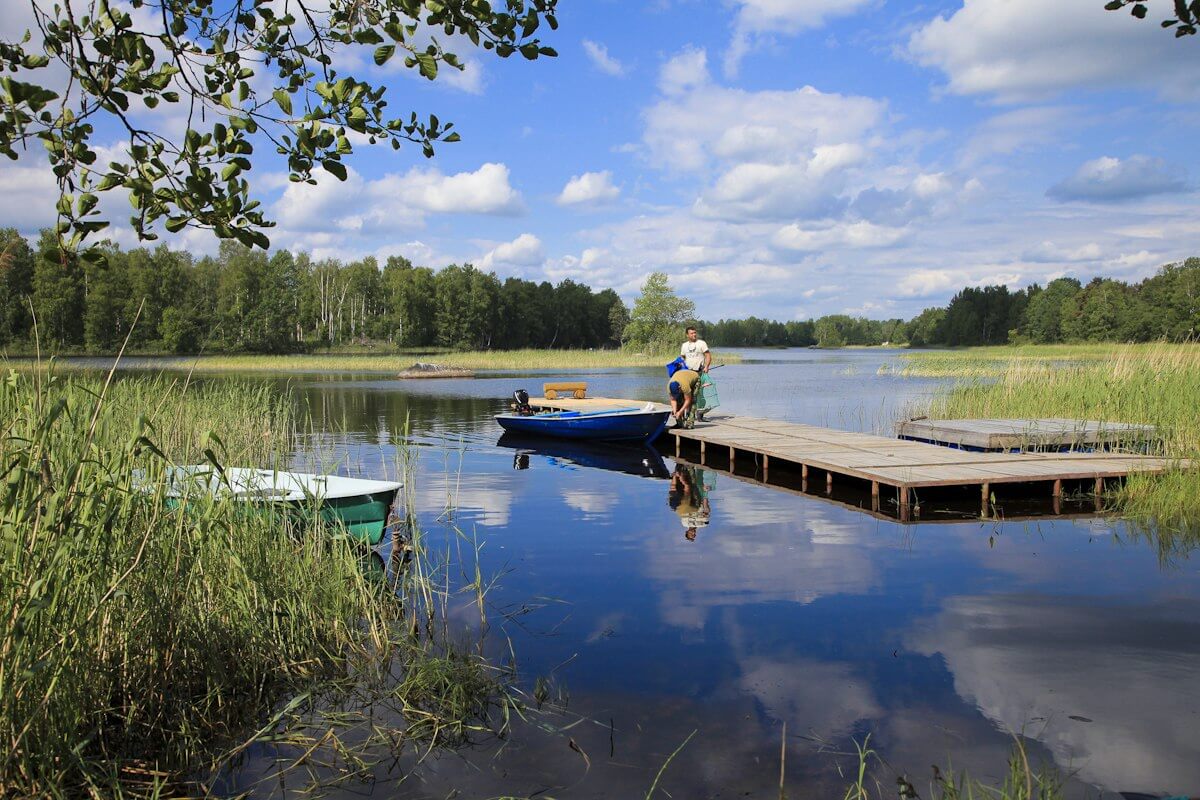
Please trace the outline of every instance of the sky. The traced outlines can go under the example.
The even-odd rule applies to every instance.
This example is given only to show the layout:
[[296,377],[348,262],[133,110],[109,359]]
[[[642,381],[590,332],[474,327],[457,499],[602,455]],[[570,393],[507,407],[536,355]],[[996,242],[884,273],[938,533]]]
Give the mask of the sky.
[[[967,1],[831,0],[559,0],[559,30],[541,33],[560,56],[531,62],[458,47],[467,69],[429,82],[392,64],[377,69],[367,49],[356,60],[363,77],[388,85],[389,108],[453,121],[463,138],[427,161],[416,147],[361,146],[350,160],[347,182],[323,174],[316,186],[287,183],[284,165],[267,153],[248,176],[276,225],[271,245],[344,260],[397,254],[431,267],[468,262],[499,275],[614,288],[631,302],[648,273],[662,270],[706,319],[758,316],[790,321],[839,312],[876,318],[911,317],[927,307],[943,305],[963,286],[1003,283],[1015,288],[1064,276],[1141,280],[1164,264],[1200,254],[1200,175],[1195,144],[1200,138],[1200,36],[1177,40],[1157,25],[1171,3],[1152,1],[1147,21],[1103,10],[1104,0],[973,0]],[[31,235],[54,220],[54,186],[42,155],[0,164],[0,223]],[[1,0],[0,35],[10,39],[27,15],[28,0]],[[216,252],[216,240],[207,232],[191,231],[162,240],[197,253]],[[125,247],[136,244],[118,204],[112,236]]]

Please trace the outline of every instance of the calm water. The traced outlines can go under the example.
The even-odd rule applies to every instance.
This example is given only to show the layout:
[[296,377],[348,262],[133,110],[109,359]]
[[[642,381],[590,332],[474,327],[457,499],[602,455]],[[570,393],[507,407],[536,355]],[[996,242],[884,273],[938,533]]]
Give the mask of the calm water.
[[[346,796],[473,797],[545,795],[570,798],[643,797],[670,754],[695,730],[695,736],[670,764],[659,785],[676,798],[778,797],[780,741],[786,741],[788,797],[841,797],[853,759],[843,755],[865,736],[892,768],[908,773],[924,797],[933,763],[991,777],[1003,771],[1014,733],[1024,733],[1032,762],[1053,763],[1069,775],[1072,797],[1119,797],[1119,792],[1200,794],[1200,576],[1195,559],[1164,565],[1116,519],[898,525],[813,497],[797,496],[641,454],[621,459],[608,451],[504,447],[492,418],[515,388],[538,389],[546,374],[411,383],[360,376],[317,376],[290,380],[327,431],[311,443],[349,475],[393,472],[390,440],[408,423],[419,449],[416,493],[423,522],[433,538],[454,536],[443,514],[451,506],[453,525],[478,541],[483,574],[497,579],[487,598],[491,644],[499,654],[512,647],[526,689],[541,675],[569,693],[568,711],[536,721],[562,727],[583,719],[565,734],[521,724],[508,739],[433,758],[403,783],[399,766],[344,790]],[[716,371],[723,411],[884,433],[904,408],[937,390],[937,382],[876,375],[879,364],[896,356],[881,351],[754,353],[753,360]],[[661,399],[662,370],[616,370],[589,377],[593,394]],[[260,752],[235,779],[245,785],[269,772],[269,753]],[[454,611],[465,628],[477,622],[479,612],[465,603]],[[289,788],[267,782],[256,790],[263,796]],[[588,755],[589,767],[567,739]]]

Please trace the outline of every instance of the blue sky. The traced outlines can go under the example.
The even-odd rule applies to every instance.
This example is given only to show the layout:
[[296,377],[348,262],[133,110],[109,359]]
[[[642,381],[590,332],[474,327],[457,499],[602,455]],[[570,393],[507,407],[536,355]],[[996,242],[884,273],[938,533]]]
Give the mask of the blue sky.
[[[431,83],[395,69],[365,73],[388,84],[392,110],[432,113],[455,122],[463,137],[428,162],[413,148],[362,147],[351,160],[352,178],[344,185],[325,175],[317,187],[288,185],[278,163],[259,161],[250,179],[279,226],[270,233],[273,245],[344,259],[400,254],[432,267],[465,260],[505,276],[612,286],[630,300],[649,271],[663,270],[706,318],[758,315],[787,320],[834,313],[908,317],[945,301],[963,285],[1006,281],[1013,288],[1062,276],[1141,279],[1168,262],[1200,254],[1196,153],[1200,40],[1176,40],[1157,26],[1169,3],[1152,1],[1149,20],[1103,11],[1103,0],[977,0],[923,3],[894,0],[663,0],[647,3],[560,0],[560,30],[543,32],[560,57],[530,62],[461,49],[468,71]],[[32,158],[0,166],[0,222],[31,232],[53,220],[46,169]],[[216,250],[208,233],[190,232],[165,241],[198,252]],[[134,243],[127,229],[113,232],[124,246]],[[16,12],[27,0],[0,0]]]

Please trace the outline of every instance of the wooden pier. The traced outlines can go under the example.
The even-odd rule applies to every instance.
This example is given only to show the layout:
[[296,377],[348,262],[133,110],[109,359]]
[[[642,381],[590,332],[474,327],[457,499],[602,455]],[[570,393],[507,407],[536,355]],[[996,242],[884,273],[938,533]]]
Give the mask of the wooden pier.
[[[761,418],[722,415],[688,429],[669,428],[658,442],[660,449],[691,462],[720,469],[767,484],[794,483],[806,493],[810,485],[822,488],[831,496],[836,485],[870,497],[869,511],[891,514],[901,522],[917,521],[922,508],[948,497],[959,502],[972,495],[986,518],[998,492],[1008,497],[1045,501],[1055,514],[1066,496],[1091,495],[1098,510],[1106,481],[1121,481],[1133,473],[1159,473],[1188,464],[1153,456],[1115,453],[995,453],[966,451],[936,445]],[[645,406],[645,401],[593,398],[530,401],[544,409],[596,411]]]
[[996,493],[1002,487],[1032,498],[1041,497],[1058,507],[1066,491],[1088,491],[1099,501],[1107,480],[1122,480],[1134,472],[1160,473],[1179,465],[1175,462],[1154,456],[1110,453],[995,453],[965,451],[929,444],[752,417],[723,417],[688,430],[671,428],[667,433],[673,438],[676,456],[693,447],[699,449],[699,464],[707,464],[714,456],[736,473],[740,461],[751,460],[763,483],[769,483],[771,470],[781,467],[798,472],[802,485],[821,480],[830,494],[835,483],[849,480],[869,488],[873,511],[879,511],[886,502],[893,502],[899,521],[910,521],[923,495],[944,497],[948,493],[975,492],[985,517]]

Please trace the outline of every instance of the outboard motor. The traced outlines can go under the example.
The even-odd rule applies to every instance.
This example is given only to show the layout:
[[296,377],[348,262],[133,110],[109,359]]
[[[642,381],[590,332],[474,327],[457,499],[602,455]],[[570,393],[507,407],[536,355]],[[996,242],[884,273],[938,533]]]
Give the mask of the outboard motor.
[[518,389],[512,394],[515,402],[514,407],[516,414],[524,416],[529,416],[535,414],[532,408],[529,404],[529,395],[527,391],[523,389]]

